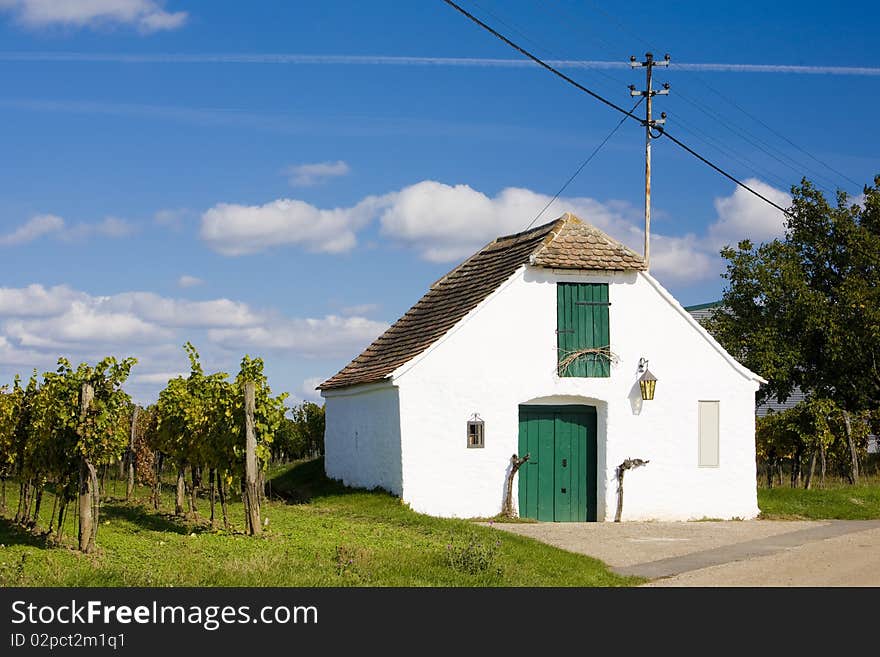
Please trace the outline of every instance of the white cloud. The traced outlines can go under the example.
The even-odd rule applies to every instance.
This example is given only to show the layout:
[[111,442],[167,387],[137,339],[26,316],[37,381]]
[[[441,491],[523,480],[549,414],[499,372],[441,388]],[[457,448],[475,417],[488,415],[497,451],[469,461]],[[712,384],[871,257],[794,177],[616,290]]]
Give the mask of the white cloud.
[[188,288],[198,286],[204,284],[204,280],[200,278],[194,276],[188,275],[181,275],[177,281],[177,285],[182,288]]
[[86,239],[95,236],[111,238],[121,238],[132,234],[137,229],[132,223],[115,217],[108,217],[101,221],[93,223],[79,223],[73,226],[69,226],[62,217],[51,214],[43,214],[33,216],[20,226],[11,232],[0,236],[0,246],[13,246],[27,243],[46,236],[50,236],[69,241]]
[[157,384],[163,386],[165,386],[169,380],[179,377],[185,377],[189,376],[189,372],[174,371],[172,372],[136,373],[132,375],[130,380],[134,383],[149,384]]
[[311,377],[305,379],[297,392],[298,392],[302,399],[306,401],[321,402],[320,392],[315,389],[318,385],[329,377]]
[[365,303],[351,306],[347,306],[340,309],[340,313],[344,316],[353,316],[358,315],[360,316],[369,315],[376,312],[379,308],[379,304],[371,303]]
[[[4,336],[0,334],[0,374],[7,375],[4,371],[13,368],[19,368],[25,371],[19,373],[24,374],[29,370],[35,367],[39,367],[48,362],[44,355],[37,351],[16,347]],[[12,381],[12,376],[5,376],[0,382],[0,386]]]
[[[492,198],[466,185],[449,185],[433,181],[424,181],[385,196],[388,201],[380,219],[382,233],[418,251],[425,260],[436,262],[453,262],[471,254],[477,249],[498,236],[523,230],[550,201],[551,197],[522,188],[506,188]],[[569,197],[555,200],[537,221],[536,225],[548,222],[569,211],[620,239],[627,240],[634,208],[625,202],[603,203],[588,197]]]
[[349,165],[345,162],[340,160],[335,162],[324,162],[298,165],[287,167],[284,172],[288,177],[290,186],[311,186],[325,182],[330,179],[347,175],[350,171]]
[[151,292],[128,292],[106,297],[94,297],[94,303],[111,311],[132,313],[149,321],[169,327],[241,327],[255,325],[265,318],[250,308],[247,304],[223,298],[206,301],[193,301],[164,297]]
[[104,346],[126,344],[142,344],[170,338],[171,333],[130,313],[107,312],[93,304],[75,301],[61,314],[50,318],[28,319],[15,319],[7,321],[2,328],[5,334],[23,347],[42,349],[62,349],[77,345],[100,344]]
[[291,319],[279,319],[266,322],[258,326],[234,329],[211,329],[208,333],[211,340],[221,345],[238,348],[245,347],[286,350],[308,357],[337,357],[351,354],[353,344],[363,348],[388,328],[389,324],[360,317],[350,317],[344,318],[333,315],[329,315],[323,318]]
[[202,214],[201,236],[211,248],[225,255],[235,256],[255,253],[277,245],[299,245],[312,252],[338,253],[350,251],[357,243],[356,232],[367,224],[375,215],[376,208],[381,199],[374,197],[368,197],[352,207],[326,210],[317,208],[300,200],[282,199],[258,206],[219,203]]
[[108,25],[130,25],[145,33],[176,29],[182,26],[188,18],[187,11],[166,12],[163,0],[1,0],[0,8],[12,11],[19,22],[28,27],[37,28],[56,26],[83,27],[96,27]]
[[175,209],[163,209],[156,212],[153,218],[154,222],[158,225],[168,227],[175,230],[179,230],[182,226],[190,211],[182,208]]
[[131,223],[125,220],[114,217],[108,217],[101,221],[94,223],[79,223],[65,230],[58,235],[64,239],[71,240],[85,239],[94,236],[113,238],[120,238],[128,236],[135,232],[135,226]]
[[[709,245],[716,251],[725,245],[734,245],[745,238],[759,243],[783,236],[785,227],[785,214],[738,185],[731,196],[716,198],[714,204],[719,219],[709,227],[707,238]],[[746,179],[745,183],[783,208],[787,208],[791,202],[790,195],[756,179]]]
[[[351,208],[324,210],[298,200],[283,199],[261,206],[218,205],[203,214],[201,235],[213,249],[228,255],[254,253],[279,245],[300,245],[310,250],[332,253],[350,251],[357,243],[357,232],[376,221],[382,234],[392,241],[417,251],[425,261],[447,263],[458,262],[498,236],[521,231],[549,204],[535,224],[545,223],[568,211],[593,224],[641,254],[644,245],[642,210],[623,200],[600,201],[589,197],[570,197],[557,199],[523,188],[505,188],[492,197],[463,184],[452,185],[426,180],[387,194],[367,197]],[[748,237],[759,242],[783,234],[783,214],[739,187],[729,196],[715,199],[717,218],[702,235],[673,236],[654,231],[651,237],[651,271],[665,282],[694,282],[715,276],[721,267],[717,254],[721,245]],[[784,208],[790,203],[790,196],[754,178],[747,183]]]
[[59,233],[64,230],[65,223],[63,218],[50,214],[45,214],[34,216],[16,229],[9,233],[0,236],[0,245],[7,246],[18,245],[32,241],[46,235]]
[[0,317],[6,316],[25,317],[43,317],[61,314],[75,302],[82,302],[88,300],[88,295],[63,285],[47,288],[41,285],[34,284],[21,288],[0,288]]
[[[327,317],[320,319],[288,317],[272,310],[259,311],[242,302],[223,298],[201,301],[164,297],[151,292],[127,292],[103,296],[89,294],[64,285],[50,287],[35,284],[19,288],[0,288],[0,383],[11,381],[13,372],[28,372],[33,366],[43,371],[53,369],[59,354],[75,362],[86,361],[93,362],[108,354],[137,357],[140,361],[130,380],[130,391],[138,401],[150,401],[167,381],[188,368],[181,345],[188,339],[198,346],[206,370],[236,372],[239,358],[248,351],[255,356],[270,350],[273,354],[267,365],[280,362],[283,369],[302,357],[324,360],[347,359],[360,350],[387,327],[386,323],[359,317]],[[295,391],[300,386],[301,378],[294,378],[273,389]],[[332,362],[327,369],[338,367],[342,363]]]
[[650,267],[652,275],[665,282],[688,283],[707,279],[718,274],[718,260],[705,251],[701,240],[694,235],[687,235],[683,237],[670,237],[652,233],[651,242]]

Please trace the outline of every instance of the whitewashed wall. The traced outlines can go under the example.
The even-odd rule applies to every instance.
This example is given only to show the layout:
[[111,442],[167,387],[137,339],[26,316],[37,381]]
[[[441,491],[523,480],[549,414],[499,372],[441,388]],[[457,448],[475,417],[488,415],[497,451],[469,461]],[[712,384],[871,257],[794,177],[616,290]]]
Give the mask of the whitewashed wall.
[[[626,473],[624,520],[646,519],[751,518],[757,514],[754,445],[754,394],[758,384],[743,367],[732,365],[717,345],[649,275],[633,273],[577,274],[523,267],[434,346],[393,374],[399,393],[403,499],[416,510],[434,515],[467,517],[496,515],[501,509],[505,475],[511,454],[518,450],[518,405],[526,403],[585,403],[598,407],[599,519],[612,520],[616,506],[615,467],[627,457],[650,459],[648,466]],[[556,281],[609,282],[611,348],[620,358],[608,378],[559,378],[556,374]],[[328,444],[328,473],[352,470],[339,465],[346,457],[335,451],[345,443],[335,434],[352,432],[348,425],[366,415],[384,416],[393,409],[387,402],[372,406],[370,397],[355,403],[329,397],[327,411],[329,441],[335,443],[332,455]],[[697,464],[697,401],[720,400],[720,467],[700,468]],[[650,369],[659,378],[655,400],[641,403],[637,382],[639,357],[649,358]],[[466,421],[476,411],[486,423],[486,449],[466,448]],[[374,485],[394,477],[370,468]]]
[[343,481],[346,485],[365,488],[379,487],[402,496],[400,416],[397,388],[387,384],[357,387],[324,393],[326,398],[325,457],[325,471],[329,477]]

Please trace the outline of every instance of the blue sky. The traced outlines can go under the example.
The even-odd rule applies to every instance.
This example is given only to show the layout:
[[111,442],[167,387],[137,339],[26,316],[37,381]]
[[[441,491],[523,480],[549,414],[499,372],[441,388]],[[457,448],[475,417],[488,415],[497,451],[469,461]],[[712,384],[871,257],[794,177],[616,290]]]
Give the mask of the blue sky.
[[[232,372],[243,352],[265,357],[273,388],[308,397],[316,380],[331,375],[409,307],[438,277],[494,236],[523,229],[618,121],[614,112],[536,67],[517,65],[521,57],[438,0],[304,3],[166,0],[0,0],[0,262],[0,384],[19,372],[50,368],[59,354],[90,361],[107,353],[139,357],[129,388],[139,401],[151,401],[168,376],[186,370],[183,341],[195,341],[208,366]],[[788,187],[805,175],[830,190],[841,188],[854,195],[877,173],[880,138],[871,123],[880,91],[880,70],[871,67],[880,7],[870,2],[848,2],[846,11],[819,2],[609,2],[605,0],[463,0],[463,6],[546,59],[625,63],[630,54],[671,52],[673,65],[656,79],[671,82],[672,94],[655,102],[670,132],[783,205]],[[769,239],[781,232],[780,214],[667,142],[654,142],[652,273],[686,305],[716,299],[722,290],[718,247],[744,238]],[[636,249],[641,250],[644,136],[636,125],[624,125],[544,215],[542,223],[570,209]],[[567,66],[566,73],[621,105],[632,104],[626,85],[643,85],[642,73],[611,65]]]

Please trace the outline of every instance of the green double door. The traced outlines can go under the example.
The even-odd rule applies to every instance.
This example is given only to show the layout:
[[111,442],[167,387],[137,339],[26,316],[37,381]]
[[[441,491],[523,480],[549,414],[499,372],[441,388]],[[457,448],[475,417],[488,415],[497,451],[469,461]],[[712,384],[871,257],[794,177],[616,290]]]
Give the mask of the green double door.
[[530,453],[530,459],[519,469],[519,502],[520,516],[533,518],[542,521],[595,521],[597,517],[597,463],[596,408],[589,406],[519,406],[519,457]]

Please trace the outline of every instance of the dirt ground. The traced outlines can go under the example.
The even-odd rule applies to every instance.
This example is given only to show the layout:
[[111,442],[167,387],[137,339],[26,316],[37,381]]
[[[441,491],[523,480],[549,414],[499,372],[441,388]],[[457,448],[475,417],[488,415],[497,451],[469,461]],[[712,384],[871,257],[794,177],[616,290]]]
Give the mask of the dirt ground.
[[617,572],[648,577],[654,580],[647,586],[880,586],[880,521],[754,521],[670,522],[493,524],[495,528],[531,537],[561,548],[595,557],[610,565]]

